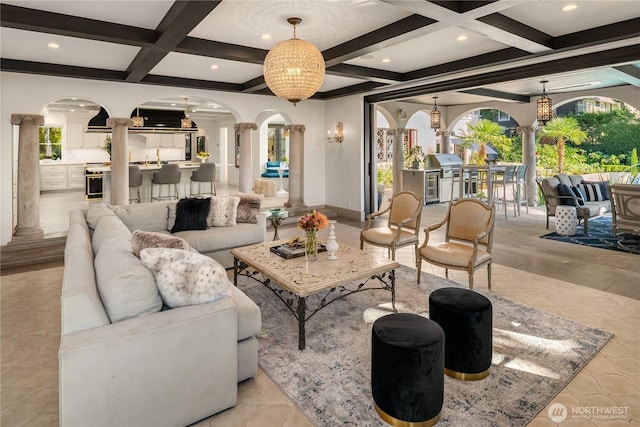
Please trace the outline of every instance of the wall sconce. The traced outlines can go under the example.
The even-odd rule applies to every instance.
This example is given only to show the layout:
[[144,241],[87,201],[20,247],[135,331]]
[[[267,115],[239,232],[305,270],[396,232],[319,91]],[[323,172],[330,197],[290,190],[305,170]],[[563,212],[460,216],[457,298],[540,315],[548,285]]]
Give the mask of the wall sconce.
[[329,143],[338,142],[336,143],[341,143],[344,141],[343,128],[343,123],[341,122],[337,122],[336,125],[336,129],[335,134],[332,138],[330,130],[329,132],[328,130],[328,136],[327,138]]

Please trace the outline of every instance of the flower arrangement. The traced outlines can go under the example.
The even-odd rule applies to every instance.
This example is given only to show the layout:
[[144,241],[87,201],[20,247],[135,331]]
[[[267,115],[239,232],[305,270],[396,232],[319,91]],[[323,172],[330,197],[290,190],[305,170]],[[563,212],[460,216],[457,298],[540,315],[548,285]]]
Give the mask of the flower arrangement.
[[316,231],[324,229],[328,224],[328,220],[326,216],[320,212],[314,211],[300,218],[298,222],[298,228],[299,228],[308,232],[311,231]]
[[197,157],[201,159],[205,159],[210,157],[210,153],[204,151],[200,151],[197,156]]

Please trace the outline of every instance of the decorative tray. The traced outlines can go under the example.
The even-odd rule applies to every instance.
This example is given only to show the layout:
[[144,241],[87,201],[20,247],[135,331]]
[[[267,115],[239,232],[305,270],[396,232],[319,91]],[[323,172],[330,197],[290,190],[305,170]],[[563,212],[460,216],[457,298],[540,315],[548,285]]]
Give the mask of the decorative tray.
[[[281,257],[286,259],[290,259],[299,257],[303,257],[305,254],[305,250],[304,245],[297,247],[292,247],[286,244],[282,245],[270,247],[271,252]],[[321,243],[318,243],[318,252],[324,252],[327,250],[325,245]]]

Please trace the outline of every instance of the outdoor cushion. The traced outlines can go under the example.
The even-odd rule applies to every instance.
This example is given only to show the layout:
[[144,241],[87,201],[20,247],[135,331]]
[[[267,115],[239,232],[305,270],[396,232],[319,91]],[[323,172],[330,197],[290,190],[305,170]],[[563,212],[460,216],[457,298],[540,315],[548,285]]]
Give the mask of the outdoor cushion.
[[[569,185],[563,184],[562,183],[558,185],[558,192],[559,196],[570,196],[574,198],[575,194],[572,189]],[[564,205],[573,206],[577,206],[577,203],[575,199],[571,198],[562,198],[564,199],[560,199],[560,204]]]

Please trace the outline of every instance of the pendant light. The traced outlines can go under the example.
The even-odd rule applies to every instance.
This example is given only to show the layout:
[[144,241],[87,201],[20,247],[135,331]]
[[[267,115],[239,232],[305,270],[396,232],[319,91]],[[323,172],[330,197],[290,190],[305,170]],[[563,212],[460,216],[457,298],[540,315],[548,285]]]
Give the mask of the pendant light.
[[185,111],[184,116],[185,116],[181,121],[181,128],[191,128],[192,126],[192,122],[188,114],[188,99],[189,98],[185,97]]
[[441,113],[437,108],[437,96],[435,96],[434,98],[433,96],[434,102],[434,106],[430,113],[430,119],[431,123],[430,127],[436,131],[441,127]]
[[543,84],[543,89],[541,97],[537,101],[537,118],[539,125],[543,126],[552,119],[552,103],[550,99],[546,94],[545,85],[548,81],[544,80],[539,82]]
[[133,125],[131,126],[136,127],[143,127],[144,125],[144,118],[139,115],[139,109],[137,106],[136,111],[136,116],[132,117]]
[[299,18],[290,18],[286,20],[293,26],[293,38],[279,43],[268,52],[263,65],[263,72],[266,84],[275,95],[291,102],[295,105],[302,100],[311,97],[320,87],[324,81],[325,71],[325,62],[321,53],[312,43],[296,38],[296,26],[303,21]]

